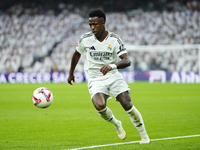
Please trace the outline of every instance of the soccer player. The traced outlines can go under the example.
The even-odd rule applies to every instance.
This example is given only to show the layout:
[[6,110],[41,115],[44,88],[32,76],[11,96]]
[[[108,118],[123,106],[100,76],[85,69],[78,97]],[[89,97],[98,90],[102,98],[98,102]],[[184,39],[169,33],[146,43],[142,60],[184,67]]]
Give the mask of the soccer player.
[[[106,17],[104,12],[100,10],[94,10],[89,13],[89,25],[91,32],[86,33],[81,36],[77,45],[71,61],[71,65],[68,78],[68,83],[72,85],[72,80],[74,83],[74,71],[79,60],[82,54],[86,53],[85,58],[84,70],[88,81],[88,88],[91,95],[92,102],[98,113],[103,119],[111,123],[115,126],[118,136],[122,140],[126,138],[126,133],[123,128],[121,121],[117,120],[110,109],[107,107],[106,103],[110,96],[109,92],[115,97],[116,101],[119,101],[122,106],[129,116],[132,122],[139,132],[141,137],[140,143],[150,143],[150,139],[146,131],[142,117],[140,113],[132,103],[130,95],[130,89],[120,73],[119,74],[118,69],[122,69],[128,67],[131,63],[126,50],[124,46],[122,41],[119,36],[113,33],[106,30],[105,27]],[[120,59],[118,62],[118,56]]]

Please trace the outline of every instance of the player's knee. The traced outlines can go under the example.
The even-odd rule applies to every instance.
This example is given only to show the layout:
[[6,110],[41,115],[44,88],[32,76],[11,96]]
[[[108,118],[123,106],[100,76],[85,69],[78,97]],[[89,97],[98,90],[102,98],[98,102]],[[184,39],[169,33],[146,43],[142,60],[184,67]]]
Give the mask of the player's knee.
[[133,103],[125,102],[127,103],[123,103],[122,105],[125,111],[127,111],[131,109],[133,105],[131,104]]
[[93,99],[93,104],[97,110],[101,110],[105,108],[106,107],[106,103],[103,101],[96,100],[94,101]]
[[130,110],[133,106],[132,102],[131,101],[131,100],[126,99],[122,99],[119,101],[122,106],[125,110],[125,111]]
[[95,103],[97,104],[94,104],[95,108],[99,111],[99,110],[103,110],[106,106],[106,105],[98,103],[99,104]]
[[106,101],[104,97],[105,96],[99,93],[98,93],[94,95],[92,99],[93,104],[97,110],[101,110],[105,108],[106,106]]

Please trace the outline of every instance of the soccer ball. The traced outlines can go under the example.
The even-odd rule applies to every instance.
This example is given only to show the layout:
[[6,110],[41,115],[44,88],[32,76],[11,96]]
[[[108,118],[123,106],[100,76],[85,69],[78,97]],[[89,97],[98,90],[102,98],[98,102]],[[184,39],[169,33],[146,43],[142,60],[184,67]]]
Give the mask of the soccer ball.
[[33,93],[32,96],[32,100],[34,105],[39,108],[46,108],[50,106],[53,101],[53,96],[52,92],[48,89],[44,87],[39,87],[41,88],[37,88]]

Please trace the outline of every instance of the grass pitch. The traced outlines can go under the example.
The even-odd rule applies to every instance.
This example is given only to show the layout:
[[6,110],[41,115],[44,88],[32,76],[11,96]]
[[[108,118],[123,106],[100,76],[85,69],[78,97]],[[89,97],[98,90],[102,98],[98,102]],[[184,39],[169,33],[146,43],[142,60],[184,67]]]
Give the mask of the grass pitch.
[[[116,118],[122,121],[125,130],[127,134],[127,138],[123,141],[119,139],[113,126],[100,118],[91,102],[86,83],[76,84],[72,86],[68,84],[55,84],[51,83],[49,84],[0,84],[0,150],[59,150],[85,147],[99,145],[136,141],[140,140],[139,134],[131,122],[128,116],[119,103],[112,99],[107,102],[108,107],[112,110]],[[158,83],[150,84],[146,82],[129,84],[132,91],[131,96],[133,103],[142,114],[146,128],[151,139],[157,139],[182,136],[195,135],[200,135],[200,84],[172,84],[168,83],[164,84]],[[153,141],[149,144],[141,145],[137,143],[117,145],[93,148],[95,150],[170,150],[195,150],[200,149],[200,136],[194,137],[157,141]],[[54,100],[51,106],[45,109],[41,109],[34,106],[31,99],[33,91],[39,87],[47,87],[53,92]]]

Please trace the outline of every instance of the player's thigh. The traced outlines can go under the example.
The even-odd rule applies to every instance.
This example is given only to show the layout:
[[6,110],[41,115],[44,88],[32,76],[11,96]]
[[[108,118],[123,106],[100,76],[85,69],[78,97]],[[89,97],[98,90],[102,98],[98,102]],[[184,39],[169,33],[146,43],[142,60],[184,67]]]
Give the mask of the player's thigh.
[[117,101],[119,101],[122,106],[124,109],[125,111],[126,109],[126,111],[131,109],[133,105],[131,101],[131,99],[130,95],[128,91],[126,91],[121,93],[116,97]]

